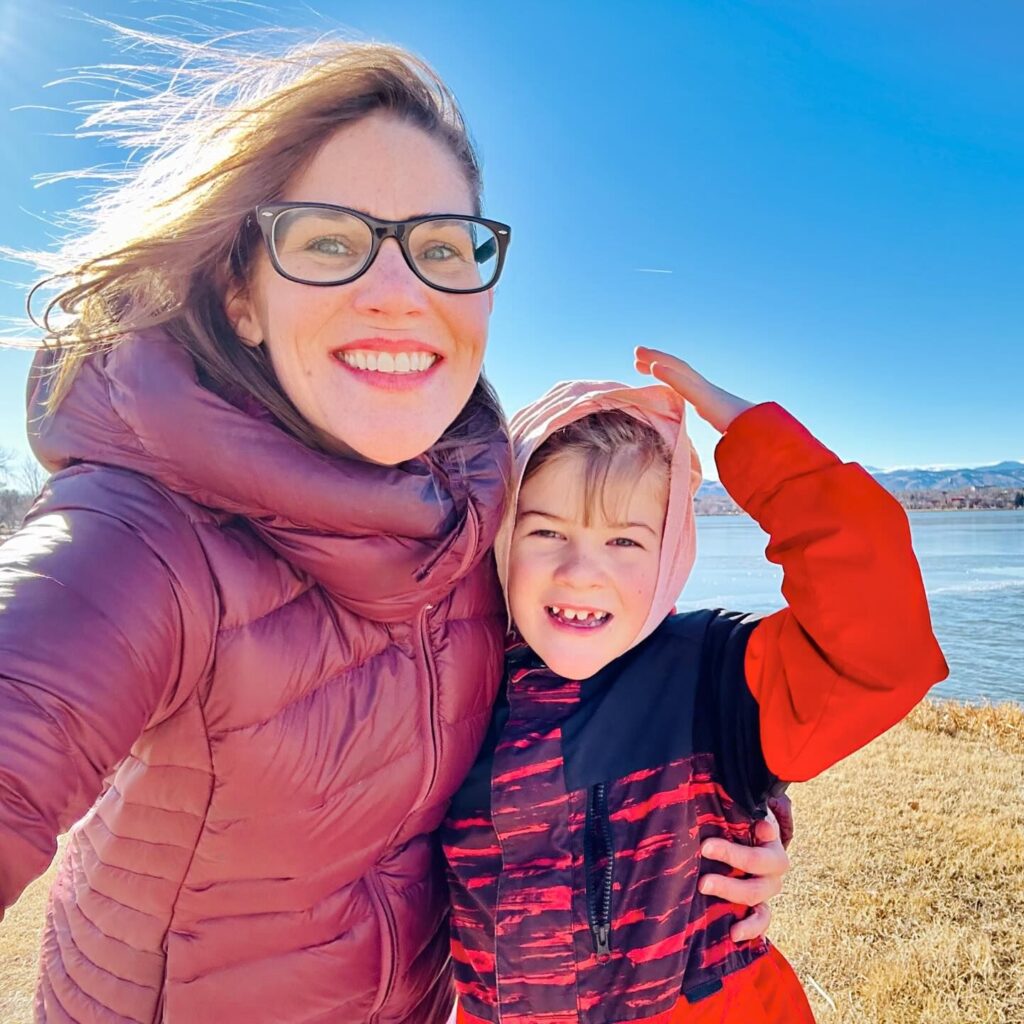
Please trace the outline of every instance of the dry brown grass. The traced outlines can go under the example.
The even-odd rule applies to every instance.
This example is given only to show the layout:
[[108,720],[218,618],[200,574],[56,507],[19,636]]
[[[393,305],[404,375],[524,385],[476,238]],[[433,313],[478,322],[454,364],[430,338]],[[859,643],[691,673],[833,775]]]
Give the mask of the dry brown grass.
[[32,997],[34,992],[39,945],[45,910],[46,896],[54,869],[54,868],[25,891],[17,904],[10,908],[0,925],[0,1024],[29,1024],[32,1020]]
[[[775,901],[772,936],[801,975],[820,1024],[1024,1024],[1024,709],[1010,705],[977,708],[926,702],[907,721],[818,780],[793,788],[798,828],[785,893]],[[47,883],[46,877],[29,889],[0,926],[0,1024],[29,1024],[37,949]]]
[[821,1024],[1024,1024],[1024,710],[1014,705],[975,708],[928,701],[904,723],[817,780],[792,788],[798,822],[785,894],[777,899],[771,935],[799,972]]
[[992,743],[999,750],[1013,754],[1024,754],[1024,706],[1007,703],[996,705],[969,706],[953,701],[926,701],[916,707],[906,721],[913,728],[954,737],[964,737]]

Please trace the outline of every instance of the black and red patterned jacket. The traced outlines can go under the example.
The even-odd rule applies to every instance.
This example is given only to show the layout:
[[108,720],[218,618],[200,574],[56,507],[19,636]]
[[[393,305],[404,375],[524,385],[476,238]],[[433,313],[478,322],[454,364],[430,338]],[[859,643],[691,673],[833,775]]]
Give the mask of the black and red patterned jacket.
[[697,891],[702,841],[714,835],[747,842],[774,784],[809,778],[893,725],[947,672],[933,633],[904,511],[859,465],[843,464],[779,406],[757,406],[738,417],[715,451],[722,483],[770,536],[767,557],[783,565],[786,608],[763,619],[714,609],[670,616],[648,639],[585,681],[553,675],[523,644],[508,651],[506,679],[483,747],[441,830],[452,896],[452,944],[461,1022],[600,1024],[729,1020],[752,1024],[813,1020],[793,972],[766,940],[736,945],[728,936],[738,908]]

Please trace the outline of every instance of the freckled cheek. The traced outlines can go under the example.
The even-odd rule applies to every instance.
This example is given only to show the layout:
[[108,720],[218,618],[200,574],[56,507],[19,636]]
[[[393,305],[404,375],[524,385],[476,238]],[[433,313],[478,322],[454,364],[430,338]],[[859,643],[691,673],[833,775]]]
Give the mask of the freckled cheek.
[[456,343],[456,350],[468,361],[478,361],[482,359],[486,346],[489,314],[485,296],[465,296],[458,300],[466,305],[449,309],[445,321]]
[[349,314],[348,304],[341,294],[333,294],[331,289],[317,289],[282,280],[282,286],[266,293],[271,301],[266,303],[265,314],[272,336],[296,348],[303,348],[314,345],[319,337]]

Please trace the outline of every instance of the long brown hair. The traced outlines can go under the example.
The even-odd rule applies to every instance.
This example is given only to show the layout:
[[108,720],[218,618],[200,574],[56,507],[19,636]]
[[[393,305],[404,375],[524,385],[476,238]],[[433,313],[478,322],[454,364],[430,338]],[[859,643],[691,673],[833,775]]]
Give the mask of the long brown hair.
[[[481,201],[480,165],[455,97],[427,63],[398,46],[323,38],[274,53],[243,48],[238,42],[196,43],[113,26],[132,42],[178,58],[178,67],[139,66],[120,73],[129,87],[150,76],[140,97],[94,103],[81,129],[146,154],[141,162],[106,185],[76,217],[78,227],[55,253],[32,253],[33,261],[49,274],[40,284],[56,291],[41,316],[42,344],[55,347],[46,411],[56,410],[85,359],[143,329],[159,326],[191,353],[205,381],[214,387],[245,391],[267,407],[284,427],[311,447],[320,447],[315,433],[280,388],[263,349],[242,345],[224,313],[224,294],[244,277],[253,239],[246,217],[256,204],[276,197],[336,128],[382,110],[415,124],[448,147],[462,167],[479,213]],[[468,404],[442,440],[441,448],[458,447],[505,421],[500,402],[483,375]]]

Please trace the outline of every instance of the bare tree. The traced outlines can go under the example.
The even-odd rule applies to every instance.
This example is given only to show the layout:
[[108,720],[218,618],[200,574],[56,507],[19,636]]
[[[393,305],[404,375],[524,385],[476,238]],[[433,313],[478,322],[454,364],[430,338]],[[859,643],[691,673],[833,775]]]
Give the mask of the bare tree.
[[25,513],[26,499],[11,488],[0,487],[0,540],[2,540],[7,532],[16,528]]
[[18,470],[17,481],[19,488],[26,494],[31,497],[38,495],[48,478],[48,474],[39,462],[30,455],[26,455],[21,462]]
[[12,465],[14,460],[15,454],[11,449],[0,447],[0,486],[6,483]]

